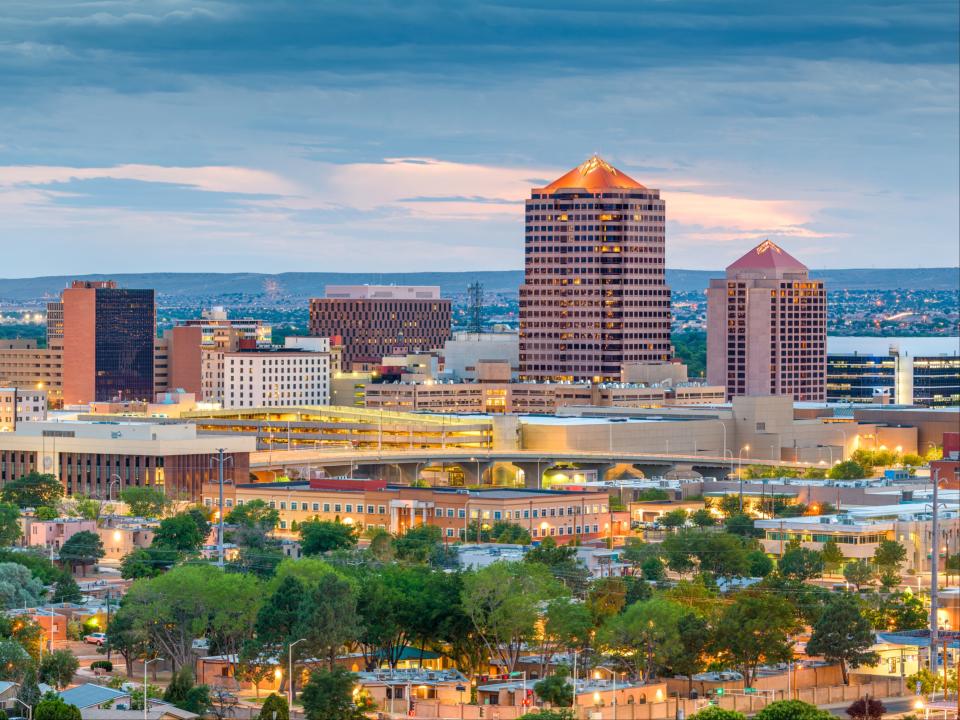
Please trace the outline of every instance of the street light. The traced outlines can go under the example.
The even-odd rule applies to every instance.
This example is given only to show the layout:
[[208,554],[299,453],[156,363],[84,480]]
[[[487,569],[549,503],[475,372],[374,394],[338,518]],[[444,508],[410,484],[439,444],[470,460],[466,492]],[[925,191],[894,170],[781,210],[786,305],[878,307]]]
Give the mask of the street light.
[[112,489],[115,484],[122,485],[122,478],[117,474],[110,474],[110,481],[108,485],[108,496],[107,501],[112,503]]
[[163,660],[163,658],[158,656],[149,660],[144,660],[144,671],[143,692],[143,696],[142,700],[143,704],[143,714],[144,720],[147,720],[148,702],[147,668],[150,663],[157,661]]
[[742,447],[738,453],[738,466],[739,488],[739,508],[741,515],[743,512],[743,486],[742,463],[742,455],[744,451],[749,452],[750,448],[749,444]]
[[292,714],[293,694],[293,684],[292,661],[292,650],[294,646],[302,642],[306,641],[306,638],[301,638],[291,643],[288,647],[288,707]]

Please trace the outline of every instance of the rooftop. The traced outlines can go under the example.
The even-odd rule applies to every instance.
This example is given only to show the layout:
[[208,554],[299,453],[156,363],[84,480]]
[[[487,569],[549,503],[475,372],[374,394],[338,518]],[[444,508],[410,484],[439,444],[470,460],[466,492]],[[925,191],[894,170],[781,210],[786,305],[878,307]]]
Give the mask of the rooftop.
[[785,274],[807,274],[809,268],[770,240],[765,240],[726,268],[727,277],[735,276],[741,273],[758,273],[765,277],[781,277]]
[[643,185],[623,173],[595,154],[581,165],[571,170],[542,189],[545,192],[553,192],[563,189],[583,189],[592,191],[607,189],[647,189]]

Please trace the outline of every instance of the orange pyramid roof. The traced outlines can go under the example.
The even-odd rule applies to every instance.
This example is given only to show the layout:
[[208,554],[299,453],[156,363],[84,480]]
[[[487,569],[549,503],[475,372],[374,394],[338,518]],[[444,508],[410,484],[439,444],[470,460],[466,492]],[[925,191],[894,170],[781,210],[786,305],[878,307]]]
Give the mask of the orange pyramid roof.
[[807,273],[809,268],[771,241],[768,238],[726,268],[728,277],[743,272],[757,272],[771,275],[775,277],[782,276],[783,273]]
[[541,189],[542,191],[551,192],[561,189],[582,189],[593,191],[612,188],[645,189],[646,187],[615,168],[597,155],[594,155],[585,162]]

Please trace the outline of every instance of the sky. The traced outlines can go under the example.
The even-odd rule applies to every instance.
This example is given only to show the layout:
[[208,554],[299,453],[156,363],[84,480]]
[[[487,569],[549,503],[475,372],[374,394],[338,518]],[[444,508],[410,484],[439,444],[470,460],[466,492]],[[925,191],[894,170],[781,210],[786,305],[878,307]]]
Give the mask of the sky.
[[660,189],[667,204],[667,262],[673,268],[718,269],[769,237],[813,268],[955,266],[960,263],[958,5],[955,1],[711,0],[488,0],[3,0],[0,29],[0,277],[160,271],[372,271],[519,269],[523,262],[523,198],[596,152],[643,184]]

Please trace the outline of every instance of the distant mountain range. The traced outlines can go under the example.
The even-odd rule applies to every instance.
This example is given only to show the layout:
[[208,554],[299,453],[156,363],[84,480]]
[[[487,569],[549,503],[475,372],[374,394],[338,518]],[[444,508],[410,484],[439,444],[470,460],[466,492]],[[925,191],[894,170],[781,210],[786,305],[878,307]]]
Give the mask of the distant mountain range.
[[[300,302],[310,297],[322,296],[327,284],[393,284],[438,285],[445,296],[463,294],[470,283],[480,281],[487,293],[516,294],[523,277],[522,271],[504,271],[385,273],[336,273],[314,272],[272,274],[252,273],[151,273],[40,277],[16,279],[0,279],[0,306],[30,305],[52,299],[74,279],[115,279],[122,287],[155,288],[161,305],[222,302],[232,304]],[[826,281],[828,289],[873,290],[917,289],[936,290],[960,290],[960,268],[912,268],[907,269],[845,269],[812,271],[812,277]],[[711,278],[722,277],[722,271],[667,269],[667,282],[677,292],[703,290]]]

